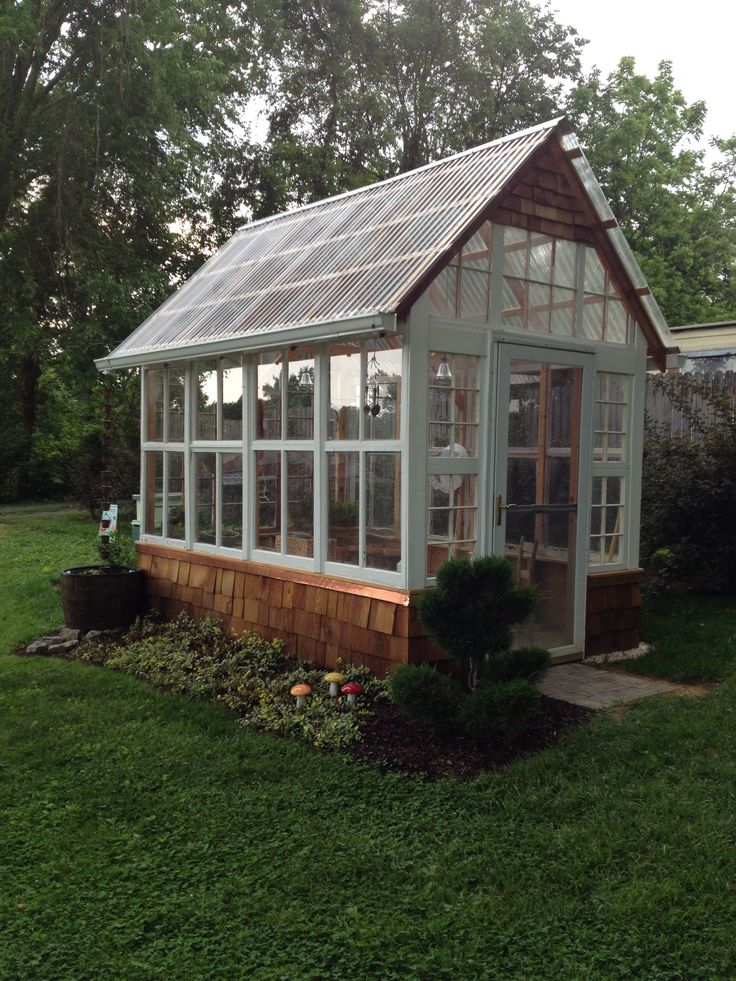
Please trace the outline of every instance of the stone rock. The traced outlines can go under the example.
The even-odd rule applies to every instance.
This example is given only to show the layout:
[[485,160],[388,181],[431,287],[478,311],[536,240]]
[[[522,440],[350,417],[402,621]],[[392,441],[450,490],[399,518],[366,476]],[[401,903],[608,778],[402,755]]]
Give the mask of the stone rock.
[[25,653],[31,655],[48,653],[51,645],[58,643],[58,638],[55,636],[48,636],[39,639],[29,644],[25,649]]
[[96,640],[101,637],[103,632],[99,630],[94,629],[86,632],[84,638],[86,640]]
[[81,632],[79,629],[68,628],[67,626],[61,628],[58,635],[59,639],[64,642],[71,641],[79,641]]
[[50,645],[47,649],[49,654],[59,655],[68,652],[79,644],[78,640],[71,639],[66,641],[58,641]]

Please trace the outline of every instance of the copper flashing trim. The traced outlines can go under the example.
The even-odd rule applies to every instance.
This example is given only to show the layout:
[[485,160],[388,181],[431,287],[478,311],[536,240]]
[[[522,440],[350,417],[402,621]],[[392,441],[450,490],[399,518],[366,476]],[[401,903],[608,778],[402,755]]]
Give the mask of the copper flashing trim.
[[332,590],[357,596],[389,602],[402,606],[410,606],[412,594],[407,590],[396,589],[368,584],[354,580],[280,566],[183,549],[138,541],[135,546],[140,553],[238,572]]

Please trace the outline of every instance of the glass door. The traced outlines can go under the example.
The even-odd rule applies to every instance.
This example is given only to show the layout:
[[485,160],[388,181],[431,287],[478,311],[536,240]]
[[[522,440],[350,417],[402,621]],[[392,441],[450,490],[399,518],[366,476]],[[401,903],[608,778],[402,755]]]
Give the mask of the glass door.
[[584,637],[585,559],[583,518],[587,512],[587,502],[580,498],[586,494],[589,453],[580,449],[590,444],[590,355],[500,344],[499,364],[494,507],[494,551],[510,559],[516,583],[536,586],[541,596],[533,618],[517,630],[517,643],[541,645],[561,653],[581,650]]

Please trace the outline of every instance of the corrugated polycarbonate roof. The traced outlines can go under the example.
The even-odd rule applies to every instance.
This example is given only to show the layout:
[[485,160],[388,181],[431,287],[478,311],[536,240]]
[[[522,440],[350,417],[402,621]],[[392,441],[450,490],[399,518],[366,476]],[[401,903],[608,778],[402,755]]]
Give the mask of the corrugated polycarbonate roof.
[[309,325],[331,323],[393,313],[438,257],[454,242],[561,122],[553,121],[371,186],[244,226],[101,364],[144,362],[147,354],[243,339]]

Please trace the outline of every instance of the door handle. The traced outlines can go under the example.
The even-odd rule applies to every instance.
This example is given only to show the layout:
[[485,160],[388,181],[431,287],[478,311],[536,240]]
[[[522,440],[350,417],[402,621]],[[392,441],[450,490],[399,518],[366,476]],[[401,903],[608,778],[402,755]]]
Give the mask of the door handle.
[[504,504],[502,495],[498,494],[496,497],[496,525],[500,527],[502,520],[502,511],[513,509],[518,505],[512,503]]

